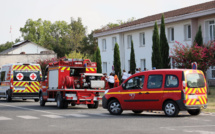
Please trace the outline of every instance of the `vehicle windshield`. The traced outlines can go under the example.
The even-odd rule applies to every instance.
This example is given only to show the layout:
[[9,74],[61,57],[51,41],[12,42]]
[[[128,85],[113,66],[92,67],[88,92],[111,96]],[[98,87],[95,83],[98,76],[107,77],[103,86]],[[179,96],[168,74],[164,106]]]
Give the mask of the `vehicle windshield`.
[[188,88],[196,88],[205,87],[204,76],[202,74],[194,73],[192,74],[187,74],[186,76],[187,80],[187,84]]
[[40,72],[38,71],[14,71],[13,74],[13,80],[16,81],[40,81]]

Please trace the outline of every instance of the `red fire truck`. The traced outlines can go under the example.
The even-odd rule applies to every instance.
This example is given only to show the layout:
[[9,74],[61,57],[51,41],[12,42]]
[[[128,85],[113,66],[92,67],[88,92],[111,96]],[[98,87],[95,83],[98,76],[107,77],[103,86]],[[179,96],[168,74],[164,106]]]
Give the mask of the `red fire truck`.
[[57,107],[60,108],[67,108],[69,103],[73,106],[81,104],[87,104],[88,108],[97,108],[99,103],[99,100],[101,100],[100,93],[104,92],[105,82],[105,81],[100,79],[103,77],[103,74],[97,73],[97,66],[96,62],[92,62],[88,59],[84,60],[70,59],[61,59],[60,61],[51,63],[47,66],[41,84],[41,90],[39,91],[40,105],[41,106],[45,106],[46,101],[47,102],[57,102]]

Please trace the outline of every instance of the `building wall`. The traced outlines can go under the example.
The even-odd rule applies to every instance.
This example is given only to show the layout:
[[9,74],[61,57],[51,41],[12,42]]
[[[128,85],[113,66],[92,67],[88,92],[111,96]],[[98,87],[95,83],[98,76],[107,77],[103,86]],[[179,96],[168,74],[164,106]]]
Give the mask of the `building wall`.
[[1,67],[1,66],[7,64],[20,62],[21,63],[32,63],[34,62],[35,64],[36,60],[40,59],[44,60],[42,59],[48,59],[52,58],[57,57],[57,54],[42,54],[44,55],[40,54],[10,54],[12,55],[8,54],[2,54],[4,55],[0,55],[0,69]]
[[42,47],[38,46],[40,45],[34,45],[36,44],[30,42],[26,44],[25,44],[18,48],[8,53],[11,54],[20,54],[21,52],[25,52],[27,54],[40,54],[41,51],[47,51],[49,50]]
[[[121,69],[126,69],[124,70],[129,71],[129,67],[130,53],[131,49],[129,48],[128,47],[128,35],[132,35],[132,39],[134,43],[134,47],[136,63],[136,67],[138,68],[142,65],[140,65],[140,60],[145,58],[146,62],[146,68],[150,70],[151,69],[152,69],[151,63],[152,47],[152,41],[153,27],[147,27],[147,28],[131,31],[120,33],[113,35],[109,35],[101,37],[98,37],[98,42],[100,49],[101,50],[102,50],[102,40],[106,38],[107,49],[105,52],[101,51],[102,60],[102,62],[107,62],[107,73],[109,73],[113,70],[111,68],[113,64],[113,51],[111,47],[110,48],[112,41],[112,37],[115,36],[117,37],[117,41],[120,47]],[[166,29],[166,36],[169,44],[170,52],[170,56],[172,55],[171,51],[174,47],[174,45],[176,45],[175,41],[177,41],[183,44],[184,45],[189,45],[191,46],[193,42],[199,26],[200,24],[202,27],[202,34],[204,43],[207,43],[209,39],[208,38],[208,33],[209,31],[206,22],[209,20],[215,20],[215,15],[208,15],[210,16],[205,16],[197,18],[174,22],[165,24]],[[191,38],[186,40],[185,35],[185,25],[191,25]],[[144,47],[140,47],[140,33],[144,33],[143,32],[145,33],[145,45]],[[174,28],[174,41],[169,41],[169,36],[168,29],[170,28]],[[211,80],[212,78],[215,82],[215,78],[213,78],[212,77],[211,68],[209,68],[207,72],[207,78]],[[160,31],[160,26],[159,29]]]

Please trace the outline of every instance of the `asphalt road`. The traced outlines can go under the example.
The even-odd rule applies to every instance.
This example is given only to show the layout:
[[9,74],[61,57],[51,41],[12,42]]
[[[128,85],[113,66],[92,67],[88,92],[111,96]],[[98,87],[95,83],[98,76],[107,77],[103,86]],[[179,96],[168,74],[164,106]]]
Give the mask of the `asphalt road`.
[[44,134],[42,133],[51,134],[78,134],[106,134],[140,134],[179,134],[183,133],[188,134],[215,134],[215,113],[202,113],[198,116],[191,116],[186,112],[180,112],[179,117],[171,118],[164,116],[163,112],[144,112],[141,114],[134,114],[130,111],[124,111],[122,115],[118,116],[114,116],[109,114],[107,110],[100,107],[97,109],[88,109],[86,105],[74,106],[76,107],[69,106],[68,109],[59,109],[56,107],[56,103],[46,103],[46,107],[40,107],[38,102],[34,102],[29,100],[25,101],[19,101],[7,102],[3,99],[0,99],[0,134]]

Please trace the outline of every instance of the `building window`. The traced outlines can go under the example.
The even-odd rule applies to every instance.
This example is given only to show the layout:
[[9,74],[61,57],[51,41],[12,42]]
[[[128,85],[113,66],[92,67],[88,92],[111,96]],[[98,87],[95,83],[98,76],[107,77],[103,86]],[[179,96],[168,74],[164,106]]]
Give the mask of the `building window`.
[[131,47],[132,36],[130,35],[127,36],[128,42],[128,48],[132,48]]
[[190,40],[191,38],[191,25],[186,25],[184,26],[185,34],[185,40]]
[[114,49],[115,45],[117,42],[117,41],[116,37],[113,37],[112,40],[112,49]]
[[107,62],[103,62],[103,69],[102,69],[104,73],[107,73]]
[[168,28],[168,38],[169,42],[173,42],[174,40],[174,28]]
[[103,39],[102,42],[102,50],[105,51],[106,51],[107,48],[106,43],[106,39]]
[[211,68],[212,78],[215,79],[215,66],[211,66]]
[[143,46],[145,46],[145,33],[140,33],[140,44],[141,48]]
[[141,66],[140,66],[142,70],[145,70],[146,66],[146,60],[145,59],[141,59],[140,62]]
[[215,24],[214,19],[213,21],[209,21],[209,33],[210,41],[214,41],[215,39]]

